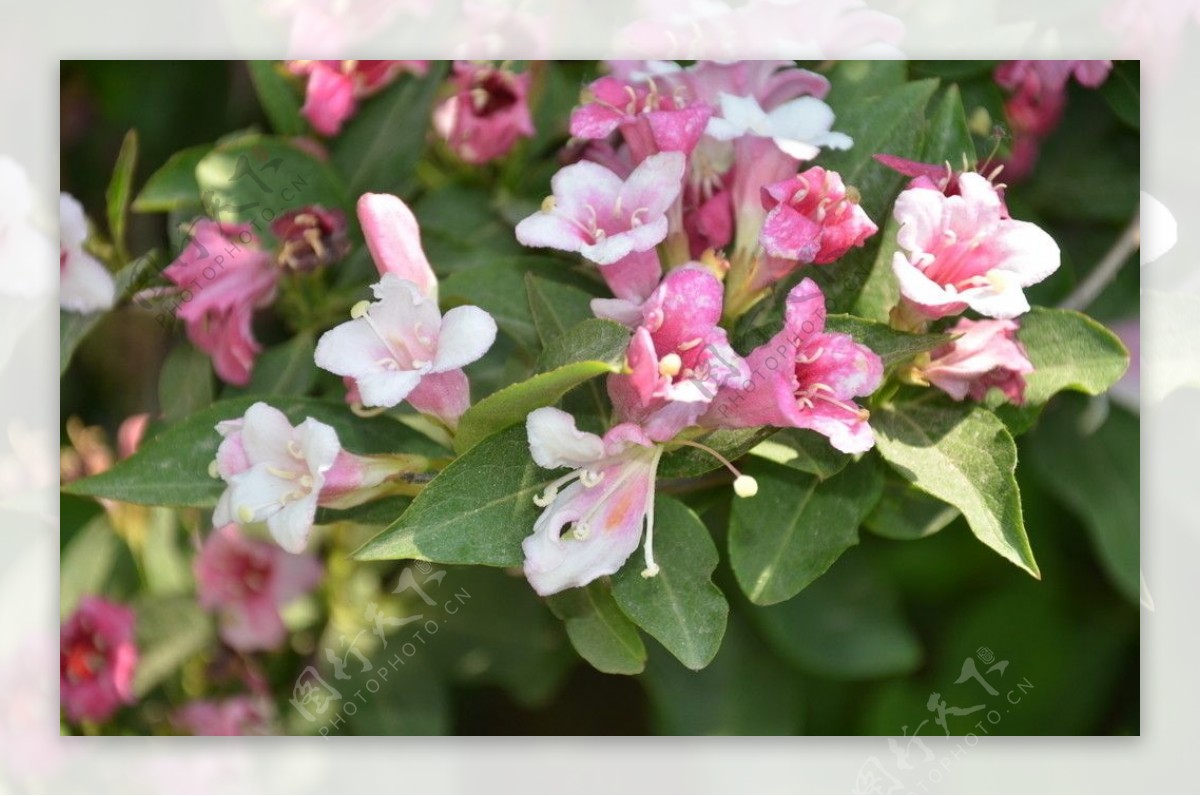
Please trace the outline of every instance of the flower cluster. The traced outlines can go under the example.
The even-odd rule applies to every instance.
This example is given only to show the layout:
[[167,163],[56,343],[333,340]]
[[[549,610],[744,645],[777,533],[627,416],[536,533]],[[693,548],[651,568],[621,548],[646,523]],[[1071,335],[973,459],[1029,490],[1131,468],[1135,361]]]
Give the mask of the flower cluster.
[[[556,410],[539,410],[528,418],[529,445],[539,466],[574,468],[537,499],[546,509],[525,546],[525,571],[536,591],[546,595],[615,572],[636,548],[645,525],[646,577],[658,573],[652,549],[654,479],[662,451],[697,443],[690,438],[714,429],[770,426],[814,429],[843,452],[862,453],[874,444],[866,410],[854,401],[878,388],[883,370],[879,357],[847,335],[825,332],[825,299],[815,282],[805,279],[788,293],[783,330],[743,358],[729,342],[727,324],[766,296],[771,289],[802,266],[831,264],[878,232],[838,173],[818,167],[799,169],[824,148],[850,148],[851,138],[833,130],[834,114],[822,99],[829,87],[822,76],[779,62],[701,63],[683,70],[651,62],[613,64],[613,73],[592,83],[571,118],[571,133],[587,142],[580,160],[558,171],[540,211],[519,223],[515,234],[521,243],[578,253],[596,266],[615,297],[592,301],[594,314],[626,324],[632,331],[625,372],[609,376],[608,389],[619,422],[603,438],[577,431],[571,418]],[[753,495],[754,482],[731,466],[738,495]]]

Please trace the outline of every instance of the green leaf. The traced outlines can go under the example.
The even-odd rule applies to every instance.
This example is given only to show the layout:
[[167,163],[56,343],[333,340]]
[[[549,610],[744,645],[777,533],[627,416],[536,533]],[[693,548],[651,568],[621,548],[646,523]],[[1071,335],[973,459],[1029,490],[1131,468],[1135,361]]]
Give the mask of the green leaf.
[[759,488],[756,496],[733,501],[728,542],[731,565],[738,583],[751,601],[759,605],[769,605],[790,599],[818,578],[848,549],[859,543],[858,527],[879,498],[882,479],[872,459],[852,465],[826,481],[771,462],[752,461],[744,470],[757,479]]
[[201,191],[201,200],[209,217],[224,222],[255,223],[265,232],[269,231],[264,223],[290,209],[308,205],[320,205],[330,208],[343,208],[347,203],[337,175],[329,165],[286,139],[261,135],[247,135],[217,146],[200,160],[196,168],[196,179]]
[[1035,307],[1021,318],[1021,327],[1017,335],[1035,369],[1026,379],[1026,403],[1035,405],[1043,404],[1058,392],[1069,389],[1096,396],[1106,391],[1123,375],[1129,364],[1129,353],[1116,335],[1086,315],[1070,310]]
[[376,96],[364,101],[360,110],[332,143],[332,159],[338,173],[345,175],[350,195],[355,197],[368,192],[408,194],[414,181],[416,166],[422,155],[433,104],[445,70],[444,62],[435,62],[427,75],[419,78],[408,76],[400,78]]
[[849,334],[858,342],[866,346],[880,356],[886,370],[894,369],[896,365],[906,362],[918,354],[929,351],[953,339],[951,335],[943,334],[914,334],[895,330],[886,324],[849,315],[838,314],[827,317],[827,331]]
[[160,411],[168,422],[174,422],[194,413],[211,404],[213,399],[213,374],[209,357],[189,343],[181,343],[175,347],[167,357],[162,367],[158,385]]
[[203,144],[181,150],[173,154],[164,165],[151,175],[132,203],[132,209],[138,213],[165,212],[186,207],[194,207],[200,205],[200,186],[196,179],[196,169],[200,162],[214,148],[209,144]]
[[1106,421],[1090,434],[1081,428],[1085,408],[1073,403],[1059,411],[1051,412],[1028,438],[1028,462],[1043,487],[1073,510],[1084,522],[1103,567],[1119,591],[1135,605],[1140,601],[1140,509],[1139,464],[1140,431],[1138,418],[1117,406],[1111,406]]
[[[531,273],[538,277],[565,283],[581,284],[577,276],[573,281],[569,266],[560,260],[546,257],[525,255],[507,258],[485,265],[454,272],[440,282],[439,294],[445,304],[474,304],[489,312],[496,320],[500,328],[527,351],[537,351],[540,345],[525,285],[526,274]],[[511,235],[511,228],[506,234]]]
[[256,362],[250,383],[244,388],[227,390],[230,395],[248,394],[261,396],[282,395],[302,395],[310,391],[316,383],[317,373],[313,358],[315,347],[313,334],[308,331],[302,331],[289,341],[267,349]]
[[631,675],[643,671],[647,656],[646,649],[636,627],[621,611],[614,599],[609,585],[603,581],[595,581],[585,587],[571,589],[549,597],[547,603],[555,615],[564,621],[567,634],[576,652],[599,671],[609,674]]
[[275,61],[252,60],[247,62],[248,71],[261,105],[273,129],[277,134],[285,136],[300,136],[308,132],[308,126],[301,115],[301,104],[298,94],[285,73],[281,62]]
[[612,578],[614,598],[626,616],[658,641],[687,667],[696,671],[703,668],[717,655],[725,629],[729,606],[721,592],[710,579],[718,563],[717,551],[705,526],[687,506],[669,497],[659,496],[656,503],[655,518],[655,557],[661,571],[653,578],[643,578],[644,561],[637,552]]
[[196,552],[185,538],[181,538],[176,512],[170,509],[154,507],[148,510],[140,554],[147,593],[155,594],[179,594],[192,591],[194,583],[192,564]]
[[961,510],[977,539],[1035,577],[1041,577],[1024,528],[1019,490],[1015,479],[1016,446],[1006,427],[995,415],[975,405],[914,404],[885,406],[873,414],[871,420],[880,454],[903,476],[925,492]]
[[619,372],[629,337],[628,329],[611,321],[591,319],[556,340],[543,356],[543,364],[551,369],[500,390],[475,404],[461,417],[454,441],[456,450],[460,452],[466,451],[489,435],[516,423],[522,423],[531,411],[555,403],[569,390],[599,375]]
[[975,146],[968,125],[958,85],[949,85],[938,99],[930,115],[921,160],[926,163],[939,164],[948,162],[955,171],[963,168],[965,158],[967,166],[972,167],[976,164]]
[[643,679],[653,705],[657,732],[668,735],[792,735],[799,731],[803,714],[799,678],[733,614],[718,654],[708,667],[698,673],[684,668],[660,648],[654,647]]
[[595,361],[604,362],[618,369],[624,364],[626,351],[631,335],[626,327],[611,320],[591,318],[570,329],[547,346],[539,358],[537,365],[539,370],[549,371],[574,362]]
[[895,540],[912,540],[928,537],[939,531],[959,516],[958,510],[920,490],[890,472],[884,480],[881,498],[865,522],[865,526],[876,535]]
[[[330,735],[351,734],[359,736],[429,736],[446,734],[452,727],[451,703],[449,690],[438,667],[419,653],[407,658],[400,656],[401,664],[393,667],[389,664],[400,652],[389,649],[378,652],[372,661],[373,666],[364,673],[352,657],[347,670],[350,680],[340,681],[327,674],[324,678],[339,691],[340,701],[333,702],[328,714],[304,726],[305,730]],[[339,709],[345,718],[344,728],[333,725],[334,711]],[[347,707],[357,703],[358,709],[351,715]],[[381,668],[386,668],[386,679],[378,675]],[[370,692],[372,679],[376,684],[374,693]],[[361,702],[356,693],[366,697]]]
[[383,527],[391,524],[404,512],[411,503],[411,498],[403,496],[389,496],[347,509],[334,509],[323,507],[318,507],[314,524],[323,525],[346,522],[367,526]]
[[842,557],[824,576],[792,600],[751,613],[775,649],[798,668],[820,676],[838,680],[860,680],[908,674],[917,668],[923,658],[920,643],[901,611],[898,596],[893,587],[872,568],[863,551],[854,551]]
[[133,188],[133,183],[138,151],[138,138],[136,130],[131,129],[127,133],[120,148],[110,183],[106,191],[107,216],[111,239],[120,263],[124,263],[129,259],[126,244],[126,223],[128,210]]
[[852,457],[835,449],[824,436],[806,429],[784,429],[751,449],[750,454],[824,479],[830,478],[840,472],[852,461]]
[[543,346],[585,321],[594,317],[590,305],[593,295],[581,289],[526,273],[525,285],[533,323]]
[[1140,128],[1140,61],[1120,61],[1115,63],[1107,80],[1100,86],[1099,91],[1118,118],[1136,130]]
[[157,685],[172,674],[189,659],[210,646],[216,638],[211,618],[200,609],[193,596],[165,597],[161,595],[148,595],[134,605],[139,658],[133,683],[133,691],[139,697],[143,697]]
[[[139,504],[206,507],[214,505],[224,488],[223,481],[210,477],[208,470],[221,438],[215,428],[218,421],[240,418],[248,407],[260,399],[256,397],[242,397],[218,402],[163,430],[144,442],[136,454],[103,473],[65,485],[64,491],[73,494],[108,498]],[[295,425],[310,416],[333,427],[345,449],[357,453],[412,453],[430,456],[443,455],[441,449],[396,419],[386,416],[359,418],[344,404],[297,397],[277,397],[269,400],[270,404],[284,413]]]
[[554,404],[569,390],[601,374],[618,372],[619,367],[609,362],[589,360],[566,365],[545,373],[540,373],[525,381],[506,387],[475,404],[462,416],[454,440],[455,450],[461,453],[468,450],[493,433],[523,421],[532,410]]
[[408,510],[396,521],[353,554],[357,560],[415,559],[454,564],[475,564],[504,567],[519,566],[523,560],[521,541],[533,532],[533,526],[541,511],[532,500],[561,473],[540,469],[531,459],[524,427],[514,427],[488,438],[451,463],[416,496]]

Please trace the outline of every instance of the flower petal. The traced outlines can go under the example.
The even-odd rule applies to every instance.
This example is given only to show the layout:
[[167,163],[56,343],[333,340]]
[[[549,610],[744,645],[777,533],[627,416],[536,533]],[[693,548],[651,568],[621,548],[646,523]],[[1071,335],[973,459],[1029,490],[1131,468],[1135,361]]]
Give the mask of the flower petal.
[[481,358],[494,343],[497,332],[496,322],[489,313],[475,306],[460,306],[449,310],[443,318],[437,341],[437,352],[433,361],[432,372],[441,372],[463,367]]
[[544,407],[533,411],[527,416],[526,426],[531,455],[539,466],[546,469],[565,467],[579,468],[595,462],[604,456],[604,444],[600,437],[578,429],[574,419],[570,414],[553,407]]
[[437,299],[437,279],[423,250],[418,223],[410,208],[395,195],[367,193],[357,202],[357,212],[369,250],[380,274],[392,273],[415,284],[422,293]]

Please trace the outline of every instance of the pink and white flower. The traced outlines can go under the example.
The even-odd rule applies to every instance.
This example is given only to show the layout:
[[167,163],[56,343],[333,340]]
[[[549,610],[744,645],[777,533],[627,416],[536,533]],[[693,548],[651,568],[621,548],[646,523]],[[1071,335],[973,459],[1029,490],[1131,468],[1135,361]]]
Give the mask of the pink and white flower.
[[462,306],[451,309],[443,316],[434,300],[425,295],[414,283],[388,272],[372,289],[377,301],[357,304],[350,320],[324,334],[317,344],[315,359],[317,366],[336,374],[353,378],[365,406],[393,407],[411,396],[427,377],[460,369],[483,356],[494,342],[497,331],[495,320],[486,312],[475,306]]
[[667,237],[669,224],[666,213],[679,197],[686,160],[680,152],[663,152],[646,158],[625,180],[605,167],[586,161],[573,164],[558,171],[551,181],[553,195],[544,202],[542,210],[523,220],[516,227],[516,238],[526,246],[551,248],[578,253],[599,266],[611,265],[632,254],[647,252]]
[[569,466],[572,472],[552,482],[534,502],[545,509],[536,522],[533,533],[523,541],[525,575],[537,593],[544,596],[587,584],[619,570],[641,542],[643,522],[646,527],[646,568],[642,575],[649,577],[658,572],[652,551],[655,477],[662,450],[634,424],[626,423],[614,427],[602,437],[578,429],[573,418],[561,410],[548,407],[531,412],[526,422],[531,455],[539,466],[550,470]]
[[357,202],[357,214],[369,249],[380,276],[390,273],[415,284],[423,294],[437,301],[438,280],[423,250],[418,222],[411,210],[402,200],[393,195],[366,193]]
[[336,508],[352,507],[387,490],[389,477],[425,462],[416,456],[362,456],[343,450],[334,428],[310,417],[295,428],[282,412],[260,401],[248,408],[243,417],[218,423],[215,429],[223,436],[211,473],[228,483],[213,514],[213,525],[265,523],[280,547],[297,554],[305,549],[318,505]]
[[[111,274],[103,264],[84,249],[84,244],[89,236],[88,223],[81,204],[69,194],[63,192],[60,196],[60,306],[69,311],[83,313],[97,312],[111,308],[115,301],[115,283]],[[5,239],[4,243],[9,256],[21,256],[40,255],[44,247],[34,230],[18,228],[17,236],[12,240]],[[37,269],[36,260],[24,264],[31,270]],[[0,174],[5,185],[14,182],[6,175]],[[5,170],[4,161],[0,161],[0,172]],[[28,201],[24,209],[28,213]]]
[[879,386],[883,373],[882,360],[870,349],[854,341],[850,335],[824,331],[826,315],[824,296],[814,281],[805,278],[787,296],[784,328],[765,344],[753,350],[747,358],[749,378],[723,387],[699,423],[712,427],[740,428],[766,425],[811,429],[829,438],[834,448],[847,453],[862,453],[874,446],[874,435],[868,423],[869,412],[856,404],[854,399],[872,394]]
[[289,553],[272,544],[247,538],[234,523],[212,530],[194,562],[199,602],[202,608],[218,613],[221,639],[227,644],[240,651],[268,650],[278,648],[286,639],[287,631],[280,614],[281,608],[315,588],[324,573],[320,562],[311,555]]
[[261,247],[249,224],[238,225],[200,219],[194,223],[190,241],[177,258],[162,273],[178,287],[175,314],[187,324],[187,336],[198,348],[211,356],[216,374],[229,384],[244,385],[249,382],[255,359],[262,348],[253,335],[252,323],[254,310],[271,305],[276,296],[280,272],[271,253]]
[[428,70],[430,61],[376,60],[300,60],[288,62],[288,69],[294,74],[307,77],[306,96],[302,112],[316,131],[325,136],[336,136],[345,122],[356,113],[358,101],[383,89],[404,71],[423,76]]
[[669,440],[700,417],[723,385],[744,379],[748,374],[745,363],[729,344],[725,330],[718,325],[722,315],[723,285],[707,270],[696,265],[672,270],[641,308],[641,323],[635,331],[627,353],[629,373],[609,376],[608,389],[618,416],[624,421],[637,423],[649,438],[659,442]]
[[82,599],[77,609],[60,629],[60,695],[63,708],[71,722],[90,721],[103,722],[112,717],[121,705],[134,703],[132,683],[138,659],[138,651],[134,640],[135,615],[128,607],[96,597],[88,596]]
[[602,77],[589,85],[583,104],[573,110],[570,121],[570,132],[574,137],[590,140],[604,140],[618,130],[637,163],[656,153],[670,151],[689,155],[697,145],[712,114],[712,108],[706,103],[689,99],[686,87],[668,80],[656,80],[650,73],[633,73],[628,79],[612,76]]
[[930,363],[919,367],[920,376],[959,402],[969,396],[976,401],[983,401],[992,387],[999,388],[1011,402],[1018,405],[1024,403],[1025,377],[1035,369],[1016,337],[1020,324],[1011,320],[987,320],[975,321],[963,318],[947,332],[960,336],[951,342],[932,351]]
[[970,172],[959,175],[959,195],[949,196],[932,188],[911,188],[899,194],[893,212],[901,225],[897,239],[902,251],[895,254],[892,265],[904,299],[926,318],[939,318],[960,313],[968,307],[984,315],[1002,319],[1015,317],[1030,310],[1022,289],[1044,279],[1060,267],[1060,252],[1054,240],[1035,224],[1011,219],[995,187],[979,174]]
[[532,137],[535,133],[527,97],[531,80],[529,72],[517,74],[507,69],[484,64],[462,61],[456,62],[450,81],[457,91],[435,110],[433,118],[434,128],[455,154],[467,163],[482,164],[501,158],[508,154],[519,139]]
[[809,169],[791,179],[765,186],[762,190],[762,206],[768,211],[760,237],[763,248],[767,255],[796,261],[803,264],[811,263],[821,265],[834,262],[852,248],[860,246],[879,229],[869,218],[858,203],[857,191],[848,190],[837,172],[828,171],[818,166]]
[[260,696],[240,695],[220,700],[193,700],[172,714],[172,723],[196,736],[258,736],[271,734],[271,721],[274,711],[270,700]]

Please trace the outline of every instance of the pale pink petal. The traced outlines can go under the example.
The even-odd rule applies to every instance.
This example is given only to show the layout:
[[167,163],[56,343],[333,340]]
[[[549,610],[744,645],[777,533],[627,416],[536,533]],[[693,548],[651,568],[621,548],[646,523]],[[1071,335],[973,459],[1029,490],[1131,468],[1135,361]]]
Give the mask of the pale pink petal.
[[434,373],[460,368],[481,358],[494,343],[497,332],[496,322],[489,313],[475,306],[460,306],[449,310],[443,317],[437,343],[437,351],[432,368]]
[[580,468],[599,459],[605,454],[604,444],[600,437],[578,429],[574,419],[570,414],[553,407],[543,407],[533,411],[527,417],[526,426],[531,455],[538,465],[546,469],[565,467]]

